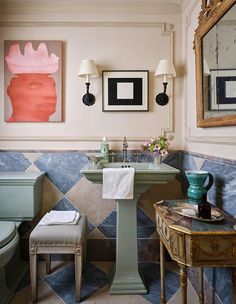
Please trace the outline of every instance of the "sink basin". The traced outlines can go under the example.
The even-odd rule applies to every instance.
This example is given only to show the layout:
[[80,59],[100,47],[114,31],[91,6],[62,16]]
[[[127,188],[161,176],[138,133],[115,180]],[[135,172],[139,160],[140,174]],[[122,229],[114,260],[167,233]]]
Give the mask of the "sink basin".
[[172,167],[163,163],[162,164],[146,163],[138,163],[132,162],[128,163],[118,162],[105,162],[101,161],[97,164],[90,164],[83,168],[80,172],[85,175],[86,178],[94,183],[102,183],[103,179],[103,168],[135,168],[135,176],[134,180],[135,184],[146,184],[165,183],[169,180],[173,179],[176,174],[180,171]]
[[133,199],[120,199],[116,200],[118,206],[117,209],[117,226],[116,249],[116,264],[114,276],[110,289],[110,294],[146,294],[147,290],[140,276],[138,268],[137,232],[137,203],[140,196],[143,193],[154,184],[161,184],[166,183],[175,177],[175,175],[180,171],[166,164],[142,163],[137,163],[133,162],[129,163],[117,162],[107,162],[101,161],[97,164],[90,164],[84,167],[80,172],[89,180],[94,183],[103,183],[103,169],[108,168],[135,168],[134,183],[134,195]]

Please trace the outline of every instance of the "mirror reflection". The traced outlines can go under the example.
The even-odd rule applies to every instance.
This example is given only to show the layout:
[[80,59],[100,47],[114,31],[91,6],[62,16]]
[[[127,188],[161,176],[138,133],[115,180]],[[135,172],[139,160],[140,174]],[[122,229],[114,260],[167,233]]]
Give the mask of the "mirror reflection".
[[219,117],[236,114],[236,4],[234,4],[226,13],[206,34],[202,39],[202,83],[203,111],[204,109],[203,117],[204,119],[216,117]]

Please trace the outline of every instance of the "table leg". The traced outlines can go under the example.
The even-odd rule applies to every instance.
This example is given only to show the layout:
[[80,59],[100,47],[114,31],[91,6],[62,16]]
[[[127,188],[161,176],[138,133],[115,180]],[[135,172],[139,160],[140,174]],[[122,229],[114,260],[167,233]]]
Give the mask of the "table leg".
[[181,303],[183,304],[187,304],[187,275],[186,266],[181,264],[179,264],[180,268],[180,279],[181,295]]
[[232,268],[232,280],[233,296],[232,303],[236,303],[236,268]]
[[164,245],[162,240],[160,237],[160,271],[161,287],[161,304],[166,304],[166,300],[165,287],[165,277],[164,260]]
[[199,304],[204,304],[204,284],[203,273],[203,269],[201,266],[199,269]]

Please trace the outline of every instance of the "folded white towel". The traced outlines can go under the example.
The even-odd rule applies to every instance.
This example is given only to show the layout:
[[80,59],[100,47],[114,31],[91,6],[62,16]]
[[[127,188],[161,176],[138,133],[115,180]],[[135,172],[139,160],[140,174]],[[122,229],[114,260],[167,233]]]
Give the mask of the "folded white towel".
[[133,199],[134,181],[134,177],[135,169],[133,168],[105,168],[107,169],[103,169],[103,198],[106,199]]
[[39,225],[73,225],[77,224],[79,219],[80,215],[78,211],[59,211],[51,210],[51,211],[45,214],[38,224]]

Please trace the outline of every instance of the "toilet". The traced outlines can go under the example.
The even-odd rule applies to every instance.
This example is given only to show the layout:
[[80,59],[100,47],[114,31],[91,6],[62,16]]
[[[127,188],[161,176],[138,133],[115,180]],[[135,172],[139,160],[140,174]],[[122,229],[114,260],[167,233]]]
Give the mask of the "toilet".
[[8,304],[15,292],[15,290],[28,268],[28,263],[20,259],[19,237],[18,228],[23,221],[30,221],[37,215],[41,208],[41,201],[42,183],[44,172],[0,172],[0,304]]

